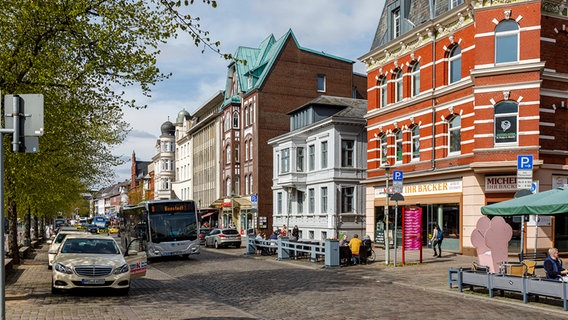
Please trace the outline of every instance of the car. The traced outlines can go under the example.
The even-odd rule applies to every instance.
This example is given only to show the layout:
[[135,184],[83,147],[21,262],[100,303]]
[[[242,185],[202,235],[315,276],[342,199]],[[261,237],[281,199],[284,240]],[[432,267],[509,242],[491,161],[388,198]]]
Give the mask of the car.
[[79,230],[75,228],[66,227],[62,227],[59,231],[50,242],[48,241],[50,245],[48,251],[48,269],[52,269],[53,261],[61,244],[67,235],[74,234],[82,234],[86,233],[86,230]]
[[209,234],[211,230],[209,229],[200,229],[200,232],[198,236],[201,246],[205,244],[205,237]]
[[223,229],[217,228],[210,231],[209,235],[205,236],[205,247],[213,246],[216,248],[231,246],[235,246],[236,248],[240,248],[241,244],[241,236],[238,230],[230,228]]
[[124,295],[128,294],[131,284],[131,279],[146,275],[147,259],[145,251],[139,251],[142,247],[138,239],[130,241],[124,254],[113,237],[106,235],[98,235],[85,233],[80,235],[75,234],[66,236],[59,249],[53,262],[52,273],[51,291],[54,294],[75,289],[115,289],[119,293]]

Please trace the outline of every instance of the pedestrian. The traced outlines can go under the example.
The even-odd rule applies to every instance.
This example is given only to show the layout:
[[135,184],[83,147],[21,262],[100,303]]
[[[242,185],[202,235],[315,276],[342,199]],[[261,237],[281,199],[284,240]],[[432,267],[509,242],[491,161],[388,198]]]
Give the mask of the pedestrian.
[[562,261],[558,257],[558,248],[550,248],[548,251],[548,256],[544,262],[544,268],[546,275],[546,279],[557,280],[561,281],[568,282],[568,270],[564,269],[562,265]]
[[297,225],[295,225],[291,233],[291,240],[294,241],[298,241],[299,239],[299,229]]
[[[442,256],[442,252],[441,247],[443,239],[443,230],[436,224],[434,224],[434,228],[432,232],[431,242],[434,253],[433,257],[440,257]],[[437,246],[438,250],[436,248]]]
[[359,253],[362,242],[358,237],[358,234],[354,234],[353,238],[349,241],[349,247],[351,251],[352,257],[352,264],[357,264],[358,261],[359,263]]
[[286,225],[283,225],[283,226],[280,232],[279,236],[284,237],[288,236],[287,235],[287,229]]
[[341,246],[348,246],[349,244],[348,238],[347,235],[343,235],[343,236],[339,244]]

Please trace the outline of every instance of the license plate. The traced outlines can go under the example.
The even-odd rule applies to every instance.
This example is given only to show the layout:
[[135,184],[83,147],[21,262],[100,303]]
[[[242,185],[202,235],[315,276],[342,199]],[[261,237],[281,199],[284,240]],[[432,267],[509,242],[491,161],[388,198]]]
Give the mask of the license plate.
[[180,251],[174,251],[172,252],[165,252],[161,255],[165,256],[180,255],[184,252]]
[[105,279],[82,279],[82,284],[87,285],[98,285],[103,284],[105,283]]

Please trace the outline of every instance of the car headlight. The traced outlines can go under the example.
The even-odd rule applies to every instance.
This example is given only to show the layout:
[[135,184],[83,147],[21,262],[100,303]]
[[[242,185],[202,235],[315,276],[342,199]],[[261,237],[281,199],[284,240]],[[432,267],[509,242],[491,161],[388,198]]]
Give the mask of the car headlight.
[[54,264],[53,269],[58,272],[69,274],[73,274],[72,268],[68,267],[65,266],[59,263],[55,263],[57,264]]
[[120,267],[115,269],[114,274],[121,274],[129,271],[129,267],[128,264],[125,264],[121,266]]

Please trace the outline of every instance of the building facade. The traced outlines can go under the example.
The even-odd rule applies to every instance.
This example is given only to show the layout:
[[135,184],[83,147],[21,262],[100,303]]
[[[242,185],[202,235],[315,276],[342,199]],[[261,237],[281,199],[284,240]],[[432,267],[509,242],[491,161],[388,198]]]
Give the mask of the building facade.
[[[359,58],[367,64],[368,82],[368,133],[367,230],[377,235],[384,230],[384,222],[394,222],[392,207],[385,213],[385,207],[390,207],[385,191],[392,170],[402,170],[404,174],[402,206],[411,206],[422,210],[423,239],[424,244],[434,223],[439,224],[446,233],[442,249],[474,255],[471,235],[481,214],[480,208],[485,205],[513,198],[518,189],[516,176],[518,155],[528,155],[534,158],[533,178],[542,191],[566,184],[568,175],[567,113],[568,87],[568,62],[562,57],[568,45],[566,4],[561,1],[423,1],[391,0],[386,2],[370,52]],[[552,244],[568,252],[568,225],[565,217],[557,217],[539,228],[539,241],[535,242],[535,228],[525,228],[525,250],[549,248]],[[518,253],[521,234],[521,220],[507,218],[514,231],[509,250]]]
[[161,126],[161,134],[156,143],[156,153],[153,158],[154,170],[154,199],[159,200],[166,199],[172,199],[176,198],[172,188],[172,184],[175,179],[175,126],[170,121],[166,121]]
[[288,112],[323,94],[336,96],[366,98],[366,77],[353,74],[353,61],[341,58],[300,46],[291,30],[284,35],[277,40],[272,34],[264,40],[258,48],[239,47],[234,55],[237,60],[228,67],[224,99],[220,116],[221,132],[220,151],[221,169],[221,197],[213,204],[221,209],[220,224],[224,226],[234,226],[241,230],[272,228],[273,196],[270,188],[273,168],[272,149],[267,143],[269,139],[289,131],[289,119]]
[[273,223],[278,227],[285,225],[290,230],[297,225],[300,231],[300,239],[323,240],[333,238],[339,238],[341,234],[347,234],[350,238],[355,234],[363,235],[365,231],[365,189],[362,183],[366,176],[367,149],[366,122],[364,116],[367,110],[367,100],[325,96],[320,96],[290,113],[290,132],[270,139],[268,143],[273,147],[273,183],[272,187],[274,208]]

